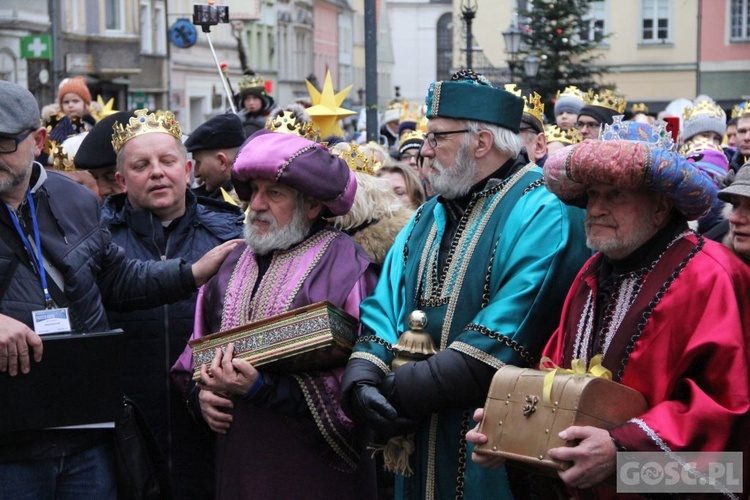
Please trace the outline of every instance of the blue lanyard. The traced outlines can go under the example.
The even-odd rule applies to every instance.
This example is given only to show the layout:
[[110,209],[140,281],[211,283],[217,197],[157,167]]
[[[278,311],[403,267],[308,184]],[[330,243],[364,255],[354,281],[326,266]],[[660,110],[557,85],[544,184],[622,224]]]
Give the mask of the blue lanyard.
[[22,228],[14,210],[7,203],[6,205],[16,230],[34,262],[39,275],[47,308],[51,308],[53,303],[47,285],[46,276],[41,248],[39,231],[34,201],[30,189],[27,192],[27,200],[29,204],[36,249],[31,245]]

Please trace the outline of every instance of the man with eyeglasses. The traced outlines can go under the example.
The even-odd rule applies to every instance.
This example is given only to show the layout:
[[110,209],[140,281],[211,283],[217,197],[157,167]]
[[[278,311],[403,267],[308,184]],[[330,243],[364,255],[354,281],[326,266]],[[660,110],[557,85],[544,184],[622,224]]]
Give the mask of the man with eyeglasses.
[[[33,159],[40,153],[46,137],[46,129],[41,126],[38,104],[31,92],[14,83],[0,80],[0,199],[4,205],[0,210],[0,376],[21,378],[44,363],[42,333],[101,332],[109,329],[103,303],[122,310],[153,306],[188,297],[217,270],[224,258],[238,243],[233,241],[209,252],[192,266],[179,259],[155,262],[125,260],[122,250],[112,243],[109,233],[99,226],[99,204],[92,192],[55,171],[47,171]],[[32,429],[19,432],[0,432],[0,498],[116,498],[111,428],[78,429]],[[44,320],[51,314],[60,319],[54,325]],[[58,374],[63,380],[72,377],[72,372]],[[77,370],[76,359],[71,359],[70,370]],[[28,397],[45,397],[39,393]]]
[[[422,205],[398,237],[387,256],[375,292],[361,304],[362,335],[349,362],[342,384],[342,407],[352,419],[369,424],[383,436],[413,435],[415,453],[408,457],[409,477],[404,466],[396,478],[396,496],[414,498],[485,498],[510,496],[504,472],[482,470],[470,461],[471,449],[463,438],[474,409],[484,403],[492,375],[505,363],[531,367],[556,325],[553,315],[561,311],[563,298],[576,273],[590,253],[585,246],[582,210],[566,206],[543,186],[541,169],[519,154],[523,145],[519,133],[524,104],[522,97],[491,86],[484,76],[463,69],[450,80],[431,84],[427,97],[428,132],[420,153],[428,161],[427,176],[437,196]],[[410,329],[408,318],[414,310],[424,311],[427,319],[426,331],[439,352],[424,360],[407,362],[393,372],[394,349],[402,333]],[[386,463],[397,454],[389,453],[400,440],[392,440],[386,448]]]
[[590,139],[598,139],[603,125],[612,125],[615,116],[623,115],[626,105],[625,99],[615,94],[610,90],[605,90],[598,94],[591,88],[584,96],[584,105],[579,112],[576,127],[581,133],[583,140]]

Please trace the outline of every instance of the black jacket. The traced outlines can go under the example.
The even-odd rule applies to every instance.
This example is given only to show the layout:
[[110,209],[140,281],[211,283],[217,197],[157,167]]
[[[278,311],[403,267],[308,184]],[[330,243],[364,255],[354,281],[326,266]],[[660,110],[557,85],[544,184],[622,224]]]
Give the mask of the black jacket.
[[[171,466],[174,492],[178,498],[211,498],[212,468],[208,466],[209,457],[213,456],[211,435],[208,429],[192,420],[180,394],[170,387],[169,370],[183,350],[193,330],[196,292],[191,297],[172,304],[126,313],[108,312],[111,327],[125,330],[125,355],[124,390],[141,408]],[[238,207],[219,201],[196,197],[189,189],[186,193],[186,213],[165,229],[157,218],[148,210],[136,210],[127,202],[125,193],[108,197],[102,209],[101,221],[110,230],[114,242],[123,248],[128,258],[157,261],[167,258],[180,258],[193,263],[210,249],[226,241],[242,236],[244,216]]]
[[[109,330],[105,309],[129,310],[182,299],[190,296],[196,289],[190,265],[184,261],[146,262],[127,260],[122,249],[112,242],[110,233],[99,224],[99,203],[89,190],[59,173],[45,170],[36,162],[32,169],[30,184],[38,222],[42,250],[46,261],[59,272],[60,287],[56,286],[51,272],[47,273],[50,290],[57,306],[68,307],[73,327],[77,332]],[[46,308],[41,283],[7,209],[0,210],[0,312],[33,327],[32,311]],[[86,430],[82,431],[32,431],[0,436],[0,462],[59,456],[83,449],[106,437],[99,431]],[[30,235],[32,226],[29,205],[24,201],[17,213],[23,227]]]

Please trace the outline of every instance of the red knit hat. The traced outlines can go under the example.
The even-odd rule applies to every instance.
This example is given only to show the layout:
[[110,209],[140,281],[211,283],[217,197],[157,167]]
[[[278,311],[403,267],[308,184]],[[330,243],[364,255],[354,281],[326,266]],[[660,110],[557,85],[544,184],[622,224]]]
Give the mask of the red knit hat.
[[81,97],[87,106],[91,103],[91,95],[83,76],[77,76],[63,80],[59,87],[58,98],[58,102],[62,107],[62,100],[65,95],[69,93],[73,93]]

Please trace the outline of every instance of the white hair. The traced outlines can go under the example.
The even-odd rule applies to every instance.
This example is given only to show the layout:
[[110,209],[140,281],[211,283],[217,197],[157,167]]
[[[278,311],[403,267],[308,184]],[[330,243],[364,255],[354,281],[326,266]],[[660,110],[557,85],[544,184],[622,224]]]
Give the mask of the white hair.
[[473,121],[466,121],[465,126],[471,133],[476,134],[484,130],[489,131],[493,137],[493,144],[495,149],[507,155],[512,159],[518,156],[523,146],[523,141],[518,134],[497,125],[483,122]]

